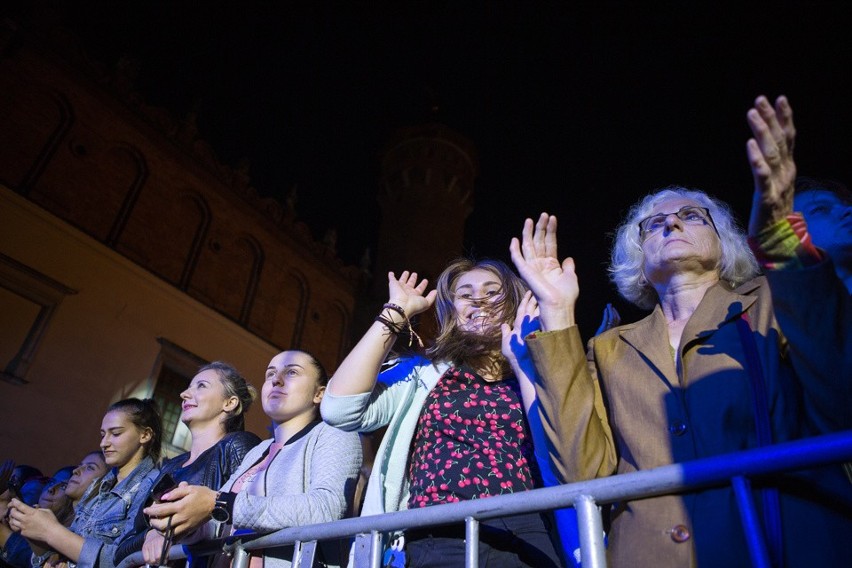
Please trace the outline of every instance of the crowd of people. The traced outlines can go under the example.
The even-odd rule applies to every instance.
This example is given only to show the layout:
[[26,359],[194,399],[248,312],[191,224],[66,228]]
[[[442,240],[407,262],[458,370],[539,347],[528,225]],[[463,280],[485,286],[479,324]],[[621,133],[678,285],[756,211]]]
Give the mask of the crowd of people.
[[[415,271],[388,274],[388,302],[331,377],[312,354],[295,349],[278,353],[269,363],[259,397],[271,424],[272,437],[263,441],[244,430],[244,416],[258,393],[234,368],[219,361],[201,368],[182,394],[182,419],[192,434],[190,451],[160,463],[162,427],[152,400],[126,399],[109,406],[102,422],[100,450],[85,455],[79,465],[46,477],[32,466],[0,465],[0,561],[14,567],[114,566],[138,551],[148,565],[166,565],[172,542],[194,544],[236,534],[265,533],[284,528],[522,492],[544,486],[598,478],[852,429],[852,325],[852,196],[843,184],[796,177],[794,114],[785,96],[772,103],[761,95],[746,115],[753,136],[745,145],[754,180],[752,211],[744,231],[727,205],[702,191],[672,186],[639,199],[616,230],[609,272],[622,298],[651,313],[643,319],[619,325],[618,314],[608,307],[601,328],[585,347],[574,319],[580,288],[572,259],[558,256],[556,218],[546,213],[527,221],[508,249],[517,273],[502,261],[460,259],[446,266],[433,289]],[[615,503],[606,510],[607,560],[615,567],[749,566],[751,562],[733,488],[724,486]],[[772,566],[852,566],[852,476],[842,463],[751,480]],[[581,562],[570,517],[562,510],[483,520],[479,532],[480,567],[559,567]],[[387,566],[442,567],[465,565],[465,526],[449,525],[404,530],[385,536]],[[363,458],[359,433],[386,428],[361,499],[355,498]],[[352,560],[346,543],[321,543],[316,565],[344,566]],[[255,551],[251,566],[289,567],[293,547]],[[439,335],[425,348],[412,325],[412,318],[435,309]],[[231,560],[221,553],[209,561],[222,566]]]

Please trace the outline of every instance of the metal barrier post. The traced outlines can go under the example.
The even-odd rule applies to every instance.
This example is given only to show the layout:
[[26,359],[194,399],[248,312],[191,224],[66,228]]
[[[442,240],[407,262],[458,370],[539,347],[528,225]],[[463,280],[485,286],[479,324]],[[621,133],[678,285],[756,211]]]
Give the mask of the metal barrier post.
[[752,563],[753,568],[769,568],[770,564],[768,552],[762,528],[758,520],[753,500],[749,481],[744,476],[736,476],[731,478],[732,485],[734,490],[742,524]]
[[479,523],[474,517],[466,517],[465,522],[465,568],[478,568],[479,538]]
[[294,556],[291,564],[293,568],[312,568],[313,566],[317,542],[318,541],[307,541],[305,542],[299,541],[294,542]]
[[244,548],[242,543],[239,542],[234,544],[233,557],[231,568],[249,568],[250,553]]
[[382,557],[382,536],[380,532],[374,530],[369,533],[361,533],[356,535],[354,550],[354,566],[368,568],[380,568]]
[[573,502],[577,513],[581,555],[581,561],[583,568],[606,568],[607,564],[604,549],[601,511],[592,497],[587,495],[581,495]]

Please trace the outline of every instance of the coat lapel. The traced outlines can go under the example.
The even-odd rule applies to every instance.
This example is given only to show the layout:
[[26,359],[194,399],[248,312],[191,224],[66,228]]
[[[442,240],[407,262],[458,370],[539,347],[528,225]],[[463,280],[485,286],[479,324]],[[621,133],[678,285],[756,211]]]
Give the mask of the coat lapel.
[[666,330],[667,326],[665,318],[658,304],[650,315],[634,324],[620,327],[620,337],[634,349],[654,370],[656,375],[672,390],[678,384],[676,371]]
[[[680,346],[682,357],[690,347],[697,342],[704,341],[726,323],[738,317],[756,301],[756,295],[750,293],[761,284],[753,280],[734,290],[725,282],[721,282],[709,289],[684,329]],[[673,391],[679,382],[666,331],[667,325],[661,309],[658,304],[651,314],[637,323],[620,328],[620,337],[634,349],[654,369],[655,373]]]
[[744,295],[760,286],[752,281],[733,291],[726,282],[720,282],[709,289],[686,325],[681,340],[680,348],[682,358],[690,347],[696,342],[704,341],[714,333],[723,325],[738,317],[750,307],[756,300],[756,295]]

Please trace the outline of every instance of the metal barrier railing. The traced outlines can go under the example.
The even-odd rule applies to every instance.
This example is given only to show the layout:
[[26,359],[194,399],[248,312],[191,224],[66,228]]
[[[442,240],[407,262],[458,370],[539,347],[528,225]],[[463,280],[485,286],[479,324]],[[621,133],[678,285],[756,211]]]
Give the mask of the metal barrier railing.
[[[746,478],[831,464],[852,461],[852,430],[833,434],[665,466],[653,469],[519,493],[365,517],[352,518],[326,523],[287,528],[246,541],[238,537],[226,538],[216,545],[216,550],[232,554],[234,568],[246,568],[248,559],[247,551],[291,545],[295,546],[293,567],[311,568],[317,541],[355,537],[355,568],[380,568],[382,533],[459,522],[466,522],[466,567],[477,567],[478,521],[519,514],[570,507],[575,507],[578,517],[582,564],[584,568],[606,567],[601,514],[598,505],[733,483],[753,565],[759,568],[769,566],[765,544]],[[118,568],[129,568],[145,564],[140,552],[123,560]],[[182,546],[176,544],[170,551],[170,559],[182,559],[188,556]]]

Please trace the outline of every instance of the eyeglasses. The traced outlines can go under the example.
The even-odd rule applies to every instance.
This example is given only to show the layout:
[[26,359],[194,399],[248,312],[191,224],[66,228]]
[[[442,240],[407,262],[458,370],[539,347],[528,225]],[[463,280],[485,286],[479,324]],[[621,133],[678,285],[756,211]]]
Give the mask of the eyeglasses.
[[646,239],[649,235],[659,232],[665,227],[667,218],[671,215],[675,215],[686,225],[696,225],[709,224],[716,230],[715,224],[714,224],[708,208],[692,206],[685,206],[675,212],[656,214],[642,219],[638,224],[641,240]]

